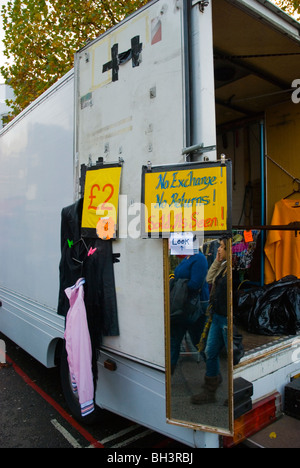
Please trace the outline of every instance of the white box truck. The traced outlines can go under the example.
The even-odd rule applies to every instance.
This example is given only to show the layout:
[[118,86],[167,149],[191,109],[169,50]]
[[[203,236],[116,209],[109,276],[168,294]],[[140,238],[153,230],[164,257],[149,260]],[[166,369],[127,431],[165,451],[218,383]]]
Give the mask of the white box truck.
[[[300,52],[298,23],[269,2],[254,0],[172,1],[154,0],[76,53],[74,68],[2,130],[0,134],[0,221],[1,233],[0,262],[0,331],[48,367],[56,365],[63,346],[66,310],[60,310],[64,288],[73,286],[81,276],[99,289],[102,303],[92,310],[101,334],[96,362],[95,404],[164,434],[191,447],[218,447],[234,445],[265,425],[263,418],[257,426],[248,420],[259,420],[258,414],[267,414],[268,423],[275,419],[283,402],[284,388],[300,371],[296,323],[293,333],[266,334],[238,326],[243,338],[244,356],[233,364],[232,268],[239,278],[239,285],[247,280],[258,290],[265,287],[265,249],[258,249],[258,234],[263,244],[271,230],[271,218],[275,203],[289,193],[297,181],[296,142],[287,144],[298,124],[296,100],[297,56]],[[180,359],[173,374],[170,359],[169,277],[179,260],[170,242],[189,244],[194,232],[209,265],[215,259],[216,240],[231,233],[234,241],[227,241],[227,284],[228,333],[227,352],[220,358],[223,378],[216,402],[198,406],[190,403],[190,396],[199,391],[205,371],[205,362],[186,334],[180,348]],[[67,400],[76,417],[80,417],[80,407],[70,385],[66,355],[63,351],[62,378]],[[193,206],[186,222],[165,225],[165,209]],[[75,231],[63,230],[62,209],[65,215],[77,213]],[[296,227],[277,222],[279,232],[297,233]],[[158,213],[146,212],[151,205],[158,205]],[[240,400],[239,386],[242,382],[244,394]],[[94,273],[100,269],[101,280]]]

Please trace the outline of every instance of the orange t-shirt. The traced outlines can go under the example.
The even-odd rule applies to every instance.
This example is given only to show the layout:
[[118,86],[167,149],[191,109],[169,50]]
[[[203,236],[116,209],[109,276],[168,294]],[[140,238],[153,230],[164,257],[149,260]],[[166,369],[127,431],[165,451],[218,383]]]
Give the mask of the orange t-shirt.
[[[300,236],[299,231],[295,237],[295,231],[274,231],[268,232],[265,248],[265,283],[268,284],[274,281],[277,281],[286,276],[293,275],[300,278]],[[300,222],[300,200],[290,199],[282,199],[275,204],[271,225],[286,225],[292,222]]]

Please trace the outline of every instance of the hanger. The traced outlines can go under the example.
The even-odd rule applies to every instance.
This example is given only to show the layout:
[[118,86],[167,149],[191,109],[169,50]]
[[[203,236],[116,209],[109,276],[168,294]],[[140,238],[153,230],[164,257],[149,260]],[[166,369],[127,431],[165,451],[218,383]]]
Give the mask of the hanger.
[[[298,185],[298,189],[296,190],[294,189],[292,193],[291,193],[285,197],[284,198],[284,199],[288,199],[289,198],[295,194],[300,194],[300,180],[298,179],[293,179],[293,185],[296,182]],[[300,209],[300,203],[298,203],[293,206],[294,208],[298,208],[299,207]]]
[[82,236],[79,240],[72,244],[74,245],[71,246],[74,246],[78,244],[80,242],[82,242],[83,243],[86,250],[88,253],[88,247],[85,242],[83,237]]
[[[75,241],[67,239],[68,245],[70,249],[72,248],[79,243],[82,242],[87,252],[88,253],[89,253],[88,246],[87,246],[85,241],[84,241],[83,237],[80,237],[80,239],[74,242]],[[72,260],[82,265],[83,265],[83,261],[79,260],[74,257],[72,257]]]

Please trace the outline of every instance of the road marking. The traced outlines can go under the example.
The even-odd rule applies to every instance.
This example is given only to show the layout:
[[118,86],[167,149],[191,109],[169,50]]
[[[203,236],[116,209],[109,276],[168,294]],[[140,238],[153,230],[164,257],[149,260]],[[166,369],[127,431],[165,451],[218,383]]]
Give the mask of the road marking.
[[74,448],[83,448],[71,434],[55,419],[51,420],[52,425],[63,435],[63,436],[73,447]]
[[145,430],[145,431],[130,438],[122,442],[111,447],[109,448],[118,448],[126,446],[131,443],[139,439],[147,436],[148,435],[153,434],[153,431],[151,430]]
[[100,441],[100,443],[104,445],[106,443],[110,442],[115,439],[117,439],[128,433],[133,431],[141,427],[142,426],[137,425],[133,425],[119,432],[105,438]]
[[27,384],[32,388],[45,400],[77,431],[95,448],[104,448],[102,444],[101,444],[87,431],[68,414],[59,404],[30,379],[30,377],[7,355],[7,362],[12,365],[15,371],[24,381]]
[[[7,355],[7,363],[13,367],[15,371],[24,381],[28,385],[34,390],[45,400],[80,434],[88,441],[90,442],[89,448],[104,448],[104,443],[108,443],[110,441],[115,440],[130,432],[143,427],[139,425],[132,425],[125,429],[104,439],[99,442],[67,413],[58,403],[32,381],[28,375]],[[148,435],[153,434],[153,430],[146,430],[115,445],[111,448],[123,447],[135,441]],[[78,446],[75,448],[80,448],[78,443],[68,431],[63,428],[56,420],[51,420],[52,424],[59,430],[58,427],[62,428],[62,433],[69,441]],[[54,425],[53,421],[57,422]]]

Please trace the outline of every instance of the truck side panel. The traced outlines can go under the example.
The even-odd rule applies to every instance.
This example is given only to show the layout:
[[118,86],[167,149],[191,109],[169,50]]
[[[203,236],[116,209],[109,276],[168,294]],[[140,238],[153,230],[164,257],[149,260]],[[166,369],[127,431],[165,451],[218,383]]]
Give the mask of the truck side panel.
[[73,202],[73,138],[74,88],[73,71],[71,71],[2,130],[0,137],[0,229],[1,233],[0,254],[0,282],[2,306],[0,310],[0,330],[14,340],[37,359],[48,365],[47,350],[48,345],[57,335],[62,336],[64,323],[56,314],[59,278],[58,268],[60,259],[60,214],[63,207]]

